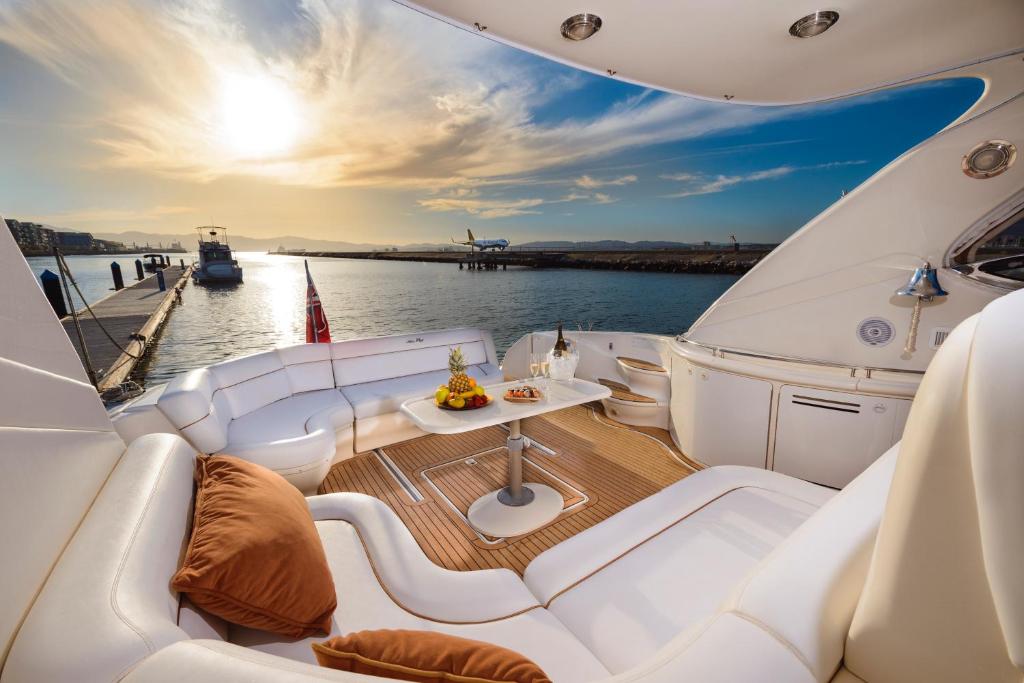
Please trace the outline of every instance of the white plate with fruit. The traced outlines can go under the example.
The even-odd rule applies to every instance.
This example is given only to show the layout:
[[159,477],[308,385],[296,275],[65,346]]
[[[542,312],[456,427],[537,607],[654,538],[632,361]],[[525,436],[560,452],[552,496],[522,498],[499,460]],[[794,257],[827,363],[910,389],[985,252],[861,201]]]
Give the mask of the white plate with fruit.
[[467,365],[460,347],[456,347],[450,351],[448,365],[451,373],[447,384],[440,385],[435,394],[435,402],[439,408],[447,410],[471,410],[484,407],[492,402],[492,398],[487,395],[483,387],[477,384],[476,380],[466,374]]

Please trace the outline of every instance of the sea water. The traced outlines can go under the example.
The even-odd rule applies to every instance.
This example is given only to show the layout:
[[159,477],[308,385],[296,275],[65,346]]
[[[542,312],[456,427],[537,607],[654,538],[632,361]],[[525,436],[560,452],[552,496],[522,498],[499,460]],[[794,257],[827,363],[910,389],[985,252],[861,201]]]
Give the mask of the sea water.
[[[460,271],[456,264],[310,258],[308,263],[335,340],[463,327],[478,327],[492,331],[499,356],[521,336],[535,330],[551,330],[562,320],[566,330],[630,331],[674,335],[681,333],[738,278],[733,275],[650,273],[623,271],[510,268],[505,271]],[[304,341],[306,281],[302,258],[254,253],[235,254],[244,271],[244,283],[231,286],[188,285],[183,294],[183,303],[173,310],[145,367],[146,384],[166,381],[180,372],[241,355]],[[93,301],[111,293],[110,261],[119,262],[126,284],[135,279],[134,256],[73,256],[66,259],[87,299]],[[55,269],[52,258],[34,257],[27,260],[38,275],[45,268]],[[191,261],[194,255],[172,254],[172,262]]]

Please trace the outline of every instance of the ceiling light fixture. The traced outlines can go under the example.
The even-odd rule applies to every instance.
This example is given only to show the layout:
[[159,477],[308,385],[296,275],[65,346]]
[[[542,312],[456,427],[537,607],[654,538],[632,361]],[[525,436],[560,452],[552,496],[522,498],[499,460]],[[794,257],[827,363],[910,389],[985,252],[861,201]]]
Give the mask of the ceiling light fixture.
[[985,142],[975,147],[964,156],[962,162],[962,171],[971,178],[984,179],[994,177],[1006,171],[1014,162],[1016,158],[1016,148],[1012,143],[1002,140],[995,140]]
[[602,21],[600,17],[596,15],[587,13],[582,13],[573,16],[567,19],[562,23],[560,28],[561,34],[565,39],[575,41],[581,41],[591,37],[601,29]]
[[808,15],[796,21],[789,29],[790,35],[799,38],[809,38],[817,36],[823,33],[834,25],[838,20],[839,16],[838,12],[832,11],[819,11]]

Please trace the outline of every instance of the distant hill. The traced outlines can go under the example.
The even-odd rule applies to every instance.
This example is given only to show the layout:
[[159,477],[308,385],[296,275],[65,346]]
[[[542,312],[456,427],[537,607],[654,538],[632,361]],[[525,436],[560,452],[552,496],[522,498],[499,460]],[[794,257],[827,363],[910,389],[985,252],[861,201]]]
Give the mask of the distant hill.
[[[619,240],[598,240],[596,241],[537,241],[520,244],[515,246],[531,248],[560,249],[579,251],[631,251],[681,249],[689,249],[702,248],[704,243],[690,243],[670,241],[642,241],[630,242]],[[718,243],[712,243],[712,246],[720,247],[725,245]]]
[[[331,252],[388,250],[396,248],[401,251],[465,250],[469,248],[447,243],[420,243],[400,245],[390,244],[353,243],[341,241],[321,240],[293,236],[284,236],[269,238],[254,238],[243,235],[234,235],[229,232],[229,244],[237,251],[275,251],[280,247],[290,251],[301,250]],[[669,241],[640,241],[632,242],[617,240],[574,241],[550,240],[511,244],[513,249],[519,247],[545,249],[562,249],[580,251],[629,251],[687,249],[703,248],[703,243],[692,243]],[[179,240],[186,249],[196,250],[197,234],[166,234],[131,231],[121,233],[93,233],[94,237],[142,246],[148,243],[155,248],[159,242],[165,245]],[[744,248],[775,245],[757,245],[742,243]],[[713,247],[730,246],[722,243],[711,243]]]

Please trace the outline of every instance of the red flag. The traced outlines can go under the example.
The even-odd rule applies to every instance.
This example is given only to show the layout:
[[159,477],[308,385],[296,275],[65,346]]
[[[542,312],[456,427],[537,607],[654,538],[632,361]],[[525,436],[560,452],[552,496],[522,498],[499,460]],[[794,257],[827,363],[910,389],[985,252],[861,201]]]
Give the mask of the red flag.
[[306,343],[312,343],[331,342],[330,330],[321,303],[317,290],[312,280],[308,266],[308,262],[304,262],[307,278],[306,309]]

